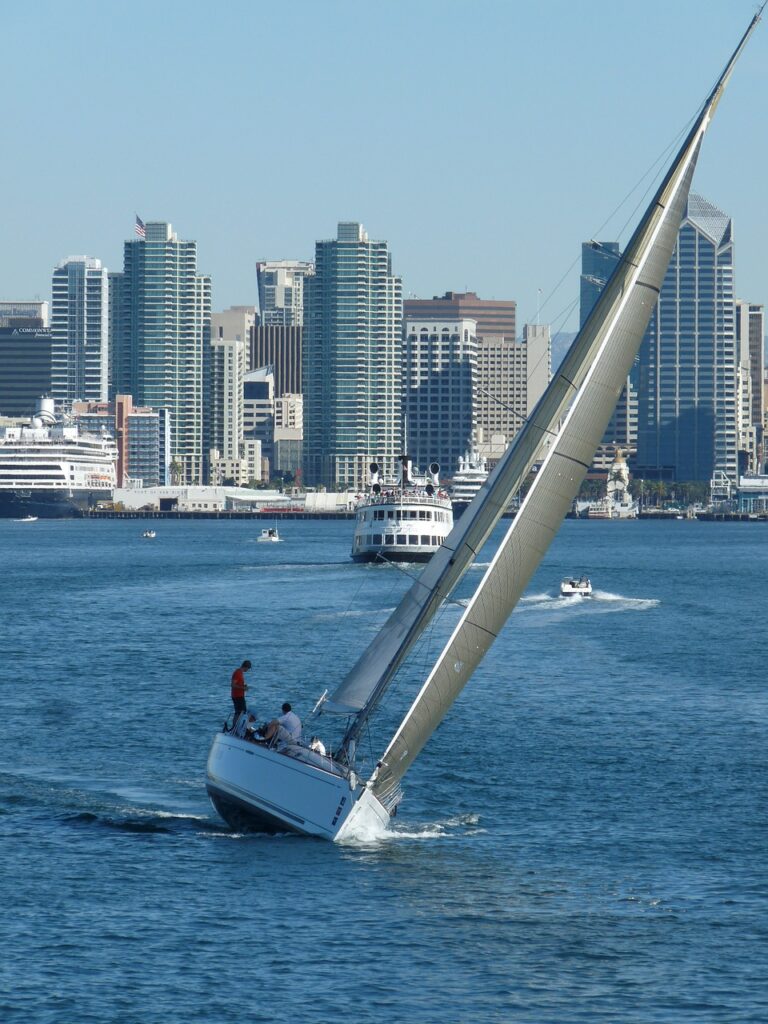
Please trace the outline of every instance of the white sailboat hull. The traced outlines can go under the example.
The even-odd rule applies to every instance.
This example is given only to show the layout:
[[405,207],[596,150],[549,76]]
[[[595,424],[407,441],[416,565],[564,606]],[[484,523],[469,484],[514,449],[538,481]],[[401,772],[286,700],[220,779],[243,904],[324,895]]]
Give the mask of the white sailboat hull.
[[207,772],[207,789],[215,809],[229,825],[238,830],[274,833],[289,831],[333,841],[382,833],[389,823],[389,813],[352,772],[348,777],[332,771],[330,759],[301,749],[300,756],[282,752],[221,732],[215,737],[209,754]]

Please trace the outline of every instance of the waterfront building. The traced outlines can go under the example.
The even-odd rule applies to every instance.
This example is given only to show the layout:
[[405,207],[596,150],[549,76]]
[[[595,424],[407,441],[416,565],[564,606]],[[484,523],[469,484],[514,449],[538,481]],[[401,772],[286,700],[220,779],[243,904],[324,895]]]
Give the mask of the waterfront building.
[[410,320],[405,321],[403,363],[405,448],[414,465],[424,472],[433,461],[438,462],[444,475],[452,476],[463,454],[472,444],[475,427],[477,356],[476,320],[463,319],[458,321]]
[[400,279],[393,275],[387,241],[371,241],[360,222],[340,222],[335,239],[316,242],[315,275],[304,279],[304,337],[302,367],[302,389],[304,396],[304,483],[333,490],[364,489],[371,461],[379,463],[384,479],[393,477],[402,445],[401,422],[402,384],[402,289]]
[[98,402],[107,400],[109,376],[108,288],[108,272],[99,259],[86,256],[70,256],[55,266],[52,279],[51,327],[52,350],[51,394],[59,408],[69,409],[74,401]]
[[41,396],[50,394],[51,380],[51,334],[50,329],[34,326],[0,326],[0,415],[11,417],[31,417]]
[[20,301],[2,300],[0,304],[0,328],[24,327],[49,328],[49,303],[45,301]]
[[115,439],[117,450],[117,483],[119,487],[155,487],[170,483],[170,423],[167,411],[134,406],[131,395],[119,395],[111,402],[72,402],[72,415],[80,429],[95,434],[107,434]]
[[639,354],[637,454],[633,466],[635,474],[648,479],[709,482],[716,474],[723,475],[735,486],[738,477],[737,360],[734,306],[732,219],[704,198],[692,193],[680,228],[677,245]]
[[[637,363],[635,363],[627,377],[626,382],[593,460],[591,468],[593,472],[608,473],[612,466],[617,448],[634,452],[637,444]],[[613,272],[621,255],[619,243],[614,241],[591,241],[582,244],[582,257],[580,287],[580,329],[584,325],[607,281]]]
[[197,242],[179,239],[169,223],[156,221],[141,226],[142,234],[124,244],[124,270],[115,286],[118,301],[111,306],[113,392],[131,394],[136,402],[150,407],[167,409],[170,416],[173,475],[183,484],[201,483],[206,477],[208,457],[204,419],[210,369],[211,284],[208,276],[197,274]]

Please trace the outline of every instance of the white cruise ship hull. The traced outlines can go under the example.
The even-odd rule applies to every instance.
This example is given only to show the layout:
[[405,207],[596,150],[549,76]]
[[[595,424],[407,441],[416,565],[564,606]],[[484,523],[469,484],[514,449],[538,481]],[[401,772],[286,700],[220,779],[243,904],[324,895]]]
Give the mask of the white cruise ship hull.
[[334,841],[350,837],[380,834],[389,824],[389,812],[353,774],[340,775],[330,758],[313,754],[305,748],[292,748],[296,753],[283,753],[227,733],[220,733],[215,737],[209,754],[207,770],[207,790],[216,811],[235,830],[273,833],[292,832]]

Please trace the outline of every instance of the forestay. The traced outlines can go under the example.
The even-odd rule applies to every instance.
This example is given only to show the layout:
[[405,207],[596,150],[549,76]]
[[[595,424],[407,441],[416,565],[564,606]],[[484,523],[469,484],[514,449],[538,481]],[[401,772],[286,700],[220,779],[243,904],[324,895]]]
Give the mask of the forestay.
[[[381,797],[396,786],[480,662],[519,599],[571,505],[601,439],[638,350],[674,250],[701,141],[738,56],[760,17],[753,19],[641,221],[602,294],[560,369],[493,479],[489,480],[465,515],[473,513],[464,535],[458,535],[454,544],[462,573],[499,517],[545,437],[551,432],[569,395],[576,394],[521,507],[472,600],[372,776],[374,794]],[[408,626],[409,599],[425,604],[435,595],[420,595],[416,584],[387,625],[403,610],[403,626]],[[439,555],[450,564],[453,533]],[[436,565],[434,575],[441,577],[448,570]],[[358,663],[363,667],[376,642]],[[426,569],[418,583],[429,584]],[[412,639],[404,635],[400,643],[410,645]],[[364,687],[356,699],[366,699]],[[343,683],[334,698],[346,691]]]

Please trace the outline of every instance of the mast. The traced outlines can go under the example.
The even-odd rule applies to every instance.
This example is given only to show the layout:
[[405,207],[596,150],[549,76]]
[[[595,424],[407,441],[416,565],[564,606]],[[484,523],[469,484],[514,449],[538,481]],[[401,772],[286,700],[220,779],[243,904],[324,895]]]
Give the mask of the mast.
[[[532,415],[464,516],[471,516],[463,531],[461,521],[438,554],[444,556],[432,574],[434,590],[427,598],[415,593],[420,582],[427,586],[430,564],[386,624],[396,630],[398,613],[402,612],[401,647],[395,651],[347,732],[344,744],[352,743],[391,679],[390,666],[399,664],[444,597],[446,584],[455,585],[523,478],[545,438],[550,448],[518,513],[458,625],[377,766],[370,781],[375,796],[385,797],[397,784],[485,655],[537,568],[579,488],[593,458],[640,345],[674,250],[702,140],[740,53],[761,17],[764,2],[742,37],[634,233],[603,292]],[[380,641],[381,633],[334,695],[334,699],[355,692],[349,681]],[[567,403],[571,402],[559,431],[555,427]],[[421,608],[414,611],[408,603],[421,597]]]

